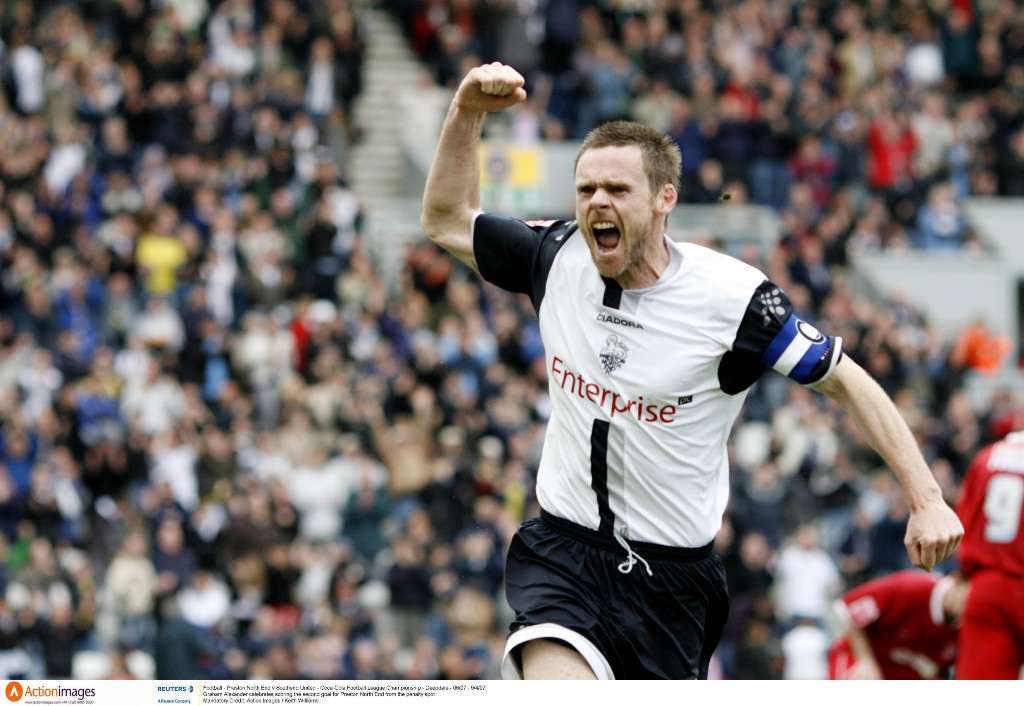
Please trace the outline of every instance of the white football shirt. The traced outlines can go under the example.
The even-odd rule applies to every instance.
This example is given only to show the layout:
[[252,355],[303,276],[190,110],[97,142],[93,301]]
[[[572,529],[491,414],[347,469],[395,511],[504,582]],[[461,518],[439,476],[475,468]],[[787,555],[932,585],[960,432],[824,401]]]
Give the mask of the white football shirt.
[[709,544],[719,529],[729,493],[727,438],[749,388],[768,366],[803,384],[818,382],[830,375],[840,357],[841,340],[823,335],[795,315],[786,296],[757,269],[731,257],[697,245],[666,240],[671,261],[657,282],[649,288],[625,290],[599,274],[575,222],[558,221],[535,224],[483,213],[474,222],[474,254],[482,277],[504,289],[528,294],[538,312],[552,404],[537,481],[538,500],[545,511],[596,531],[668,546],[697,547]]

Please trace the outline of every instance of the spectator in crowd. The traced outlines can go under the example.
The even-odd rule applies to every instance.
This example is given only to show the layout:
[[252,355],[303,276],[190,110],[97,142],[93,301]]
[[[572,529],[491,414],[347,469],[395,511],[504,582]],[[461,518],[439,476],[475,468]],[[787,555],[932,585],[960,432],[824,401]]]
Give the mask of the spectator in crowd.
[[932,186],[929,190],[926,203],[918,212],[918,223],[917,238],[922,248],[933,250],[957,250],[961,248],[965,236],[966,220],[962,207],[955,198],[952,184],[948,182],[941,182]]
[[831,557],[819,544],[816,527],[808,524],[798,528],[795,534],[795,541],[780,552],[775,568],[776,611],[779,616],[798,621],[809,621],[823,626],[833,599],[838,595],[840,587],[840,574]]
[[781,643],[784,665],[782,676],[785,679],[818,680],[827,678],[828,672],[827,652],[829,644],[827,635],[822,627],[810,618],[801,618],[794,627],[783,636]]
[[118,621],[118,644],[124,649],[136,649],[152,650],[156,629],[152,616],[154,601],[158,588],[158,577],[153,563],[147,556],[149,548],[144,530],[135,529],[126,536],[121,549],[111,563],[105,579],[105,589],[110,602],[111,611]]

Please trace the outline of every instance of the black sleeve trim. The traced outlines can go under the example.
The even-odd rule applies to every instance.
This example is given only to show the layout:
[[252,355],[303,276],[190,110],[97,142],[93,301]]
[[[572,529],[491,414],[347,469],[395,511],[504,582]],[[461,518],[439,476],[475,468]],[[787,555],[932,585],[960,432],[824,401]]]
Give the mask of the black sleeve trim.
[[536,232],[525,223],[516,219],[488,214],[480,214],[474,222],[473,243],[473,253],[480,273],[485,280],[509,291],[529,294],[532,290],[530,272],[532,263],[540,242]]
[[760,378],[766,367],[761,359],[762,353],[771,343],[792,311],[792,307],[786,295],[771,281],[765,280],[753,292],[737,331],[731,351],[725,353],[720,361],[717,373],[720,387],[726,394],[735,395],[748,389]]
[[486,280],[506,290],[529,295],[534,308],[538,313],[545,294],[547,278],[557,253],[577,228],[575,221],[552,221],[528,223],[514,218],[489,214],[480,214],[474,223],[473,244],[475,259],[481,275]]
[[757,355],[749,352],[733,350],[725,353],[719,363],[717,374],[721,390],[729,395],[735,395],[746,390],[754,384],[764,372],[765,367]]
[[740,325],[732,348],[733,352],[741,353],[764,368],[769,367],[803,385],[816,383],[829,376],[838,362],[841,353],[842,339],[825,335],[811,324],[799,318],[784,292],[772,282],[764,281],[754,291]]
[[541,243],[537,253],[533,269],[533,282],[534,288],[531,298],[535,311],[539,314],[540,307],[546,292],[546,285],[551,268],[559,251],[570,239],[577,230],[577,224],[575,220],[567,222],[563,221],[553,223],[542,231]]
[[759,358],[768,348],[782,329],[792,313],[792,305],[783,291],[771,281],[765,280],[753,292],[737,332],[732,350],[754,353]]

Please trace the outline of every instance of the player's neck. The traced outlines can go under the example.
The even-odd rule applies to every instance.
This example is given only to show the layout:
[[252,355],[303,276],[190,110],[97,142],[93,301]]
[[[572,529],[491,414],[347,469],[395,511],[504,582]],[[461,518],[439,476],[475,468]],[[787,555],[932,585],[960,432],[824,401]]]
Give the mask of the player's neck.
[[666,238],[663,233],[656,240],[652,238],[650,244],[645,250],[643,259],[633,267],[628,269],[615,279],[623,289],[644,289],[655,285],[670,263],[671,257]]

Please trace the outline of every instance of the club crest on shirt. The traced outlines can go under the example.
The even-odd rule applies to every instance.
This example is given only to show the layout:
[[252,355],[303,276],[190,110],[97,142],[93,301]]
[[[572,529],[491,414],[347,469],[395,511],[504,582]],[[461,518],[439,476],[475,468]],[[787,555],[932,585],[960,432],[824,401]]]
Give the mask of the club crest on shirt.
[[606,340],[605,346],[599,354],[602,365],[606,373],[612,373],[623,365],[626,361],[626,355],[629,349],[621,338],[615,334],[610,334]]

